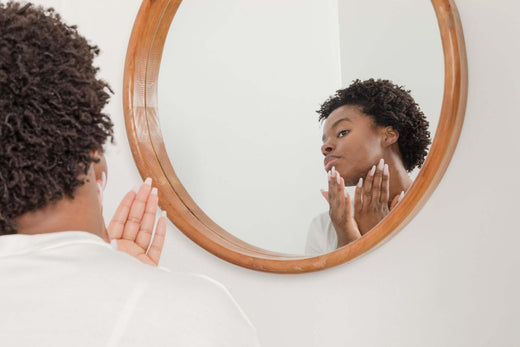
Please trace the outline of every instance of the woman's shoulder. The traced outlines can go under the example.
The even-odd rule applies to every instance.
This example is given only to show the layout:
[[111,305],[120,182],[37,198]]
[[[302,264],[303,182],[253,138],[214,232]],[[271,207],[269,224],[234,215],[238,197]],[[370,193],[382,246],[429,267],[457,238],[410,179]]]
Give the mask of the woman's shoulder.
[[309,226],[305,251],[306,254],[311,254],[315,255],[329,252],[335,250],[337,245],[337,236],[328,212],[327,210],[315,216],[312,220]]
[[324,211],[313,218],[310,224],[311,228],[314,227],[314,229],[324,231],[329,230],[332,225],[332,223],[328,211]]

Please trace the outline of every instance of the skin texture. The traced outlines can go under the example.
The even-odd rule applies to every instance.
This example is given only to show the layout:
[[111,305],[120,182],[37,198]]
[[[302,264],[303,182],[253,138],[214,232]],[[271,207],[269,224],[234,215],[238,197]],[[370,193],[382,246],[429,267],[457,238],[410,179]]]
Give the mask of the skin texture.
[[[389,126],[385,127],[376,126],[370,115],[364,114],[359,106],[353,105],[344,105],[333,111],[325,121],[323,131],[323,142],[322,151],[325,169],[329,174],[329,191],[325,196],[329,203],[329,213],[338,237],[338,247],[344,246],[365,234],[384,218],[398,202],[402,192],[407,190],[411,185],[411,181],[402,162],[397,142],[399,137],[399,133]],[[344,193],[344,187],[356,185],[355,195],[354,199]]]
[[323,132],[323,144],[321,149],[324,156],[325,171],[330,171],[333,165],[339,171],[344,179],[347,186],[352,186],[358,183],[359,178],[364,177],[373,165],[378,162],[383,155],[382,137],[385,129],[376,127],[370,117],[363,115],[357,106],[346,105],[340,107],[333,111],[324,123]]

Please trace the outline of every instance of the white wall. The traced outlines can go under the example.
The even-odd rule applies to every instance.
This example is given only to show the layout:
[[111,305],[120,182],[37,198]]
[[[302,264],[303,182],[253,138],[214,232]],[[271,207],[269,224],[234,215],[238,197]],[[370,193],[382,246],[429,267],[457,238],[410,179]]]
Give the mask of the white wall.
[[182,3],[174,19],[165,45],[159,78],[159,114],[166,148],[179,178],[196,203],[219,225],[241,239],[262,248],[287,253],[303,254],[308,227],[313,217],[329,208],[318,190],[326,185],[326,174],[323,168],[323,157],[320,150],[322,131],[315,111],[328,96],[341,86],[337,0],[266,0],[259,2],[235,0],[190,0]]
[[[518,113],[520,42],[517,37],[520,32],[520,2],[513,0],[457,0],[464,27],[469,60],[470,86],[466,120],[457,151],[442,182],[416,218],[392,240],[373,252],[351,263],[317,273],[286,276],[254,272],[224,262],[199,248],[173,227],[169,228],[162,264],[177,270],[206,273],[224,283],[239,301],[254,323],[265,346],[518,346],[520,342],[518,324],[520,283],[518,273],[520,265],[518,214],[520,186],[518,178],[520,151],[518,131],[520,124]],[[99,61],[104,76],[112,85],[116,93],[108,109],[116,125],[117,146],[108,148],[110,171],[106,198],[106,217],[112,213],[119,198],[139,179],[125,135],[121,101],[121,90],[124,56],[132,24],[139,5],[139,0],[41,1],[54,5],[89,38],[99,44],[104,53]]]

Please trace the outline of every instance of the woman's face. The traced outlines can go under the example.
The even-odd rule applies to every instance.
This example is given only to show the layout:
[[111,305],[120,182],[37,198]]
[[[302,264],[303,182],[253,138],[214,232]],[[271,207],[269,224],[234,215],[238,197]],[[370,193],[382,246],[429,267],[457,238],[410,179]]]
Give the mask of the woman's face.
[[322,152],[325,157],[324,160],[325,170],[328,171],[334,166],[344,179],[347,186],[356,185],[360,177],[365,177],[372,166],[376,164],[383,156],[384,150],[383,143],[384,127],[380,127],[375,125],[371,117],[361,112],[360,107],[355,105],[344,105],[334,110],[325,121],[323,129],[323,139]]

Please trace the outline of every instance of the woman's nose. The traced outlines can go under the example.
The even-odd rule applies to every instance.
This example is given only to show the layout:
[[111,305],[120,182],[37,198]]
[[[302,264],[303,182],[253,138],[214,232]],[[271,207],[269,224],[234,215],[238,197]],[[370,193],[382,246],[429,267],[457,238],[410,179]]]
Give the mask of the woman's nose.
[[325,156],[330,153],[333,149],[333,145],[328,142],[327,142],[323,144],[321,148],[322,154]]

